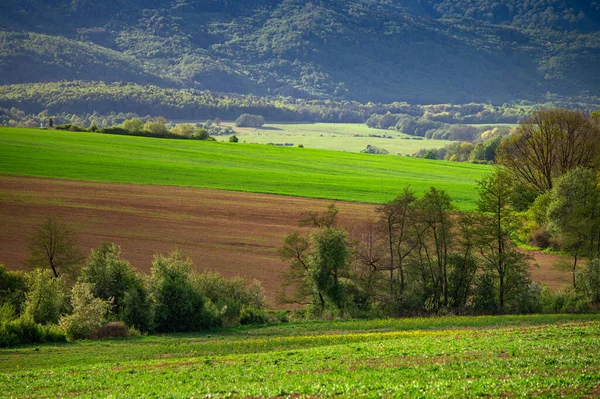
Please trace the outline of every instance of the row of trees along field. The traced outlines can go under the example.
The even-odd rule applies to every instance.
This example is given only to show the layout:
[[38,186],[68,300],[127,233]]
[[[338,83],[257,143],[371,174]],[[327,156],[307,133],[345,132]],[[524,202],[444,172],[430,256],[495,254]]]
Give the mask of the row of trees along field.
[[262,97],[250,95],[216,93],[200,90],[163,88],[152,85],[74,81],[21,84],[0,86],[0,125],[34,127],[51,117],[58,118],[63,123],[72,123],[87,127],[95,123],[101,128],[120,123],[124,120],[145,115],[161,115],[170,119],[201,120],[219,118],[226,120],[233,120],[243,113],[262,115],[267,121],[353,123],[364,123],[375,115],[382,116],[389,112],[393,119],[387,117],[382,125],[372,119],[370,125],[386,129],[397,125],[401,118],[405,123],[404,129],[416,129],[414,134],[419,135],[424,126],[417,126],[422,122],[458,124],[489,123],[516,123],[524,119],[535,109],[541,107],[561,107],[583,109],[595,109],[600,101],[595,97],[585,98],[577,102],[552,97],[544,104],[521,101],[499,105],[475,103],[461,104],[437,104],[423,105],[394,102],[386,104],[369,102],[365,103],[342,100],[296,99],[289,97]]
[[[435,312],[465,312],[504,313],[580,311],[595,309],[600,302],[600,153],[598,113],[591,118],[575,111],[557,109],[535,111],[499,148],[499,165],[493,174],[478,182],[479,197],[477,212],[457,214],[447,193],[433,187],[420,198],[407,189],[395,199],[378,208],[378,219],[361,226],[351,226],[344,230],[336,224],[337,211],[333,205],[324,214],[309,213],[303,223],[311,224],[317,229],[306,237],[296,232],[286,238],[281,254],[290,263],[281,300],[309,305],[311,314],[389,315],[416,314]],[[572,254],[572,290],[554,294],[530,281],[528,273],[531,259],[517,247],[517,241]]]
[[[190,259],[175,251],[167,255],[155,255],[149,275],[136,272],[123,255],[118,245],[104,242],[85,259],[76,243],[76,237],[70,227],[55,219],[49,219],[37,226],[30,238],[30,273],[8,271],[0,263],[0,348],[19,344],[120,336],[138,335],[145,332],[163,333],[197,331],[217,326],[267,322],[267,315],[264,310],[266,303],[262,286],[259,281],[247,281],[239,277],[228,280],[216,272],[196,272]],[[268,317],[280,317],[273,313]]]

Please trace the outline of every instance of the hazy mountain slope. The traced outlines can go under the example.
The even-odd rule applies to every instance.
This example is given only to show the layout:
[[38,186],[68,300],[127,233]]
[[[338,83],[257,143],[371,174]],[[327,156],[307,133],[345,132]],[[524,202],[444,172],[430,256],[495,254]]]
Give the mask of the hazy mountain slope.
[[[600,92],[600,76],[596,71],[600,61],[599,7],[594,3],[572,0],[544,0],[523,2],[514,0],[352,0],[317,0],[310,2],[298,0],[178,0],[166,1],[116,0],[105,2],[82,0],[23,1],[7,0],[0,5],[0,28],[6,32],[0,38],[0,84],[67,79],[121,81],[246,94],[348,99],[362,101],[388,102],[398,100],[421,103],[503,102],[518,99],[545,100],[548,94],[571,97]],[[31,31],[53,36],[45,36],[10,33],[20,31]]]

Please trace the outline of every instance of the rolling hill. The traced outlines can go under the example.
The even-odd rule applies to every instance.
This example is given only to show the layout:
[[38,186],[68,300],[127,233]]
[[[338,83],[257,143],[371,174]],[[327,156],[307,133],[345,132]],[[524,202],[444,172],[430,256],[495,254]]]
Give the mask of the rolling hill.
[[455,2],[444,0],[315,0],[310,2],[294,0],[186,0],[156,1],[124,0],[104,2],[53,0],[24,2],[9,0],[0,4],[0,83],[7,84],[79,79],[109,82],[128,82],[172,88],[186,88],[263,96],[277,96],[382,102],[446,103],[490,102],[495,104],[518,100],[545,101],[549,99],[598,95],[600,84],[596,66],[600,60],[599,4],[573,0],[542,0],[523,3],[512,0],[466,0]]

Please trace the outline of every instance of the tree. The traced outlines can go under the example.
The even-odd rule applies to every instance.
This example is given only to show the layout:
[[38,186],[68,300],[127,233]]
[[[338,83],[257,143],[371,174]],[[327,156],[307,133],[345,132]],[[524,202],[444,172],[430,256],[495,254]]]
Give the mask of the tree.
[[419,235],[421,252],[425,256],[421,256],[422,270],[428,269],[431,277],[432,299],[432,304],[436,309],[441,305],[448,306],[448,274],[449,252],[452,240],[450,234],[452,226],[451,213],[454,209],[449,195],[443,190],[438,190],[433,187],[418,201],[419,215],[419,223],[422,227]]
[[406,284],[405,279],[404,264],[405,258],[411,254],[414,249],[418,246],[417,240],[410,236],[410,231],[416,222],[415,217],[414,207],[416,200],[414,193],[410,189],[405,188],[402,194],[377,209],[381,219],[386,238],[388,252],[387,265],[373,265],[380,270],[389,270],[390,295],[394,296],[395,275],[396,273],[399,280],[399,293],[402,294]]
[[45,269],[35,269],[26,275],[28,292],[26,293],[25,308],[24,313],[25,317],[37,323],[44,324],[56,324],[61,316],[66,310],[66,297],[67,289],[65,283],[61,277],[52,278],[52,271]]
[[124,121],[121,126],[128,131],[131,132],[136,132],[142,130],[144,123],[142,120],[135,118]]
[[30,256],[27,263],[33,268],[50,268],[55,278],[63,274],[74,280],[80,266],[84,260],[84,256],[76,243],[76,237],[71,227],[55,218],[48,218],[38,226],[34,227],[34,231],[30,236],[29,244]]
[[239,139],[236,135],[233,135],[229,137],[229,142],[236,143],[240,140]]
[[600,154],[600,126],[580,112],[563,109],[536,110],[530,118],[521,123],[515,134],[507,139],[502,141],[498,149],[498,162],[507,167],[519,181],[542,193],[552,188],[556,178],[568,171],[577,167],[592,168],[597,168]]
[[549,195],[549,201],[546,214],[550,231],[558,235],[562,248],[573,256],[572,275],[574,288],[576,285],[576,275],[578,260],[581,255],[590,259],[600,256],[600,192],[596,172],[588,169],[576,168],[566,173],[557,180]]
[[325,307],[325,303],[324,298],[326,298],[338,309],[343,309],[345,301],[345,293],[341,280],[347,270],[350,257],[350,251],[345,241],[346,237],[345,233],[341,230],[329,228],[324,228],[314,232],[312,239],[315,246],[310,258],[310,275],[315,290],[318,294],[321,301],[322,311]]
[[204,317],[204,310],[205,298],[193,285],[190,278],[192,264],[189,259],[184,259],[180,252],[175,251],[167,256],[155,255],[151,268],[150,287],[153,303],[154,322],[156,331],[161,332],[180,332],[195,331],[211,326]]
[[173,133],[183,137],[188,137],[186,138],[192,137],[193,134],[195,129],[195,125],[190,123],[181,123],[183,124],[178,124],[170,131]]
[[251,127],[258,128],[262,127],[265,123],[264,119],[261,115],[242,114],[235,122],[236,127]]
[[[484,262],[484,266],[489,272],[494,274],[498,281],[498,306],[501,311],[505,309],[507,291],[515,292],[522,288],[522,283],[529,267],[527,261],[529,257],[517,250],[510,236],[515,233],[518,224],[511,206],[514,186],[512,177],[506,170],[496,168],[495,172],[478,182],[478,190],[479,194],[478,209],[480,218],[477,232],[479,251]],[[490,295],[496,294],[490,291]]]
[[80,282],[74,285],[72,291],[72,302],[73,310],[72,314],[62,317],[59,322],[59,325],[71,340],[90,338],[97,332],[106,320],[106,315],[111,306],[111,302],[94,296],[92,284]]
[[92,292],[94,296],[104,300],[112,300],[113,308],[113,312],[117,314],[123,311],[125,297],[128,291],[137,289],[141,284],[141,282],[133,269],[127,261],[123,258],[121,248],[117,245],[111,243],[103,242],[98,249],[93,250],[87,261],[86,265],[82,268],[79,281],[91,284]]

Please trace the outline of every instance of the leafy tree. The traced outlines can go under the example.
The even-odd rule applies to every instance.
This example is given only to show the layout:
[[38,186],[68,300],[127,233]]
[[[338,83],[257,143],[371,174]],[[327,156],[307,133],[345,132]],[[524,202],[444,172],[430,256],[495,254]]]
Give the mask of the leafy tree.
[[568,171],[577,167],[597,168],[600,154],[599,126],[580,112],[563,109],[537,110],[528,119],[521,123],[516,133],[502,142],[499,148],[499,163],[507,167],[519,181],[542,193],[552,188],[556,179]]
[[322,310],[326,309],[324,298],[328,299],[337,309],[344,309],[345,301],[345,292],[341,279],[346,276],[350,255],[350,251],[346,243],[346,234],[340,230],[329,228],[323,228],[314,233],[312,239],[314,243],[314,249],[310,258],[310,276],[315,289],[318,294],[320,299]]
[[236,143],[240,140],[239,139],[236,135],[233,135],[229,137],[229,142]]
[[259,128],[261,127],[266,123],[262,115],[243,114],[236,119],[235,124],[238,127],[250,127]]
[[83,254],[76,243],[76,237],[74,232],[71,227],[55,218],[48,218],[39,225],[34,228],[34,232],[30,235],[29,244],[30,256],[27,263],[33,268],[49,268],[55,278],[63,274],[71,279],[74,279],[84,259]]
[[550,191],[547,208],[547,218],[550,230],[558,235],[562,248],[573,256],[572,274],[573,278],[573,285],[576,286],[576,275],[578,259],[582,256],[592,259],[600,255],[600,193],[596,172],[589,169],[577,168],[569,171],[556,180],[554,187]]
[[183,137],[192,137],[193,134],[195,130],[195,125],[190,123],[185,123],[181,124],[177,124],[171,131],[173,133]]
[[167,256],[155,255],[151,269],[150,290],[153,303],[154,325],[157,332],[176,332],[197,331],[201,329],[210,327],[211,322],[204,317],[205,298],[193,285],[190,277],[192,266],[191,260],[183,258],[180,252],[175,251]]
[[22,272],[13,272],[6,269],[4,264],[0,263],[0,305],[5,304],[10,304],[11,308],[19,315],[23,309],[27,288],[26,279]]
[[[500,311],[505,310],[506,300],[509,292],[514,293],[524,288],[522,284],[527,283],[525,276],[529,267],[527,261],[529,257],[516,249],[511,237],[516,231],[518,224],[511,206],[514,187],[512,176],[506,171],[502,169],[496,169],[494,173],[477,182],[479,194],[478,207],[480,218],[477,234],[477,238],[480,254],[484,262],[484,267],[489,273],[493,273],[498,282],[497,286],[498,304]],[[488,293],[492,296],[497,294],[493,292]]]
[[79,282],[73,286],[71,300],[73,308],[72,314],[62,317],[58,324],[71,340],[90,338],[95,334],[106,321],[106,315],[111,306],[111,302],[94,296],[92,284]]
[[137,132],[143,129],[144,123],[143,121],[137,118],[133,118],[133,119],[126,120],[122,123],[122,127],[128,131],[131,132]]
[[61,315],[65,313],[67,306],[66,299],[67,289],[62,277],[53,277],[52,272],[47,269],[35,269],[26,275],[28,291],[26,295],[24,315],[28,319],[41,324],[56,324]]
[[[82,282],[91,284],[93,296],[105,300],[111,300],[113,306],[112,311],[116,314],[123,312],[125,304],[125,297],[129,291],[137,291],[142,283],[132,267],[123,257],[122,252],[120,247],[112,243],[103,242],[98,249],[93,250],[87,261],[86,265],[82,268],[79,280]],[[136,294],[130,293],[130,303],[132,299],[131,296]]]

